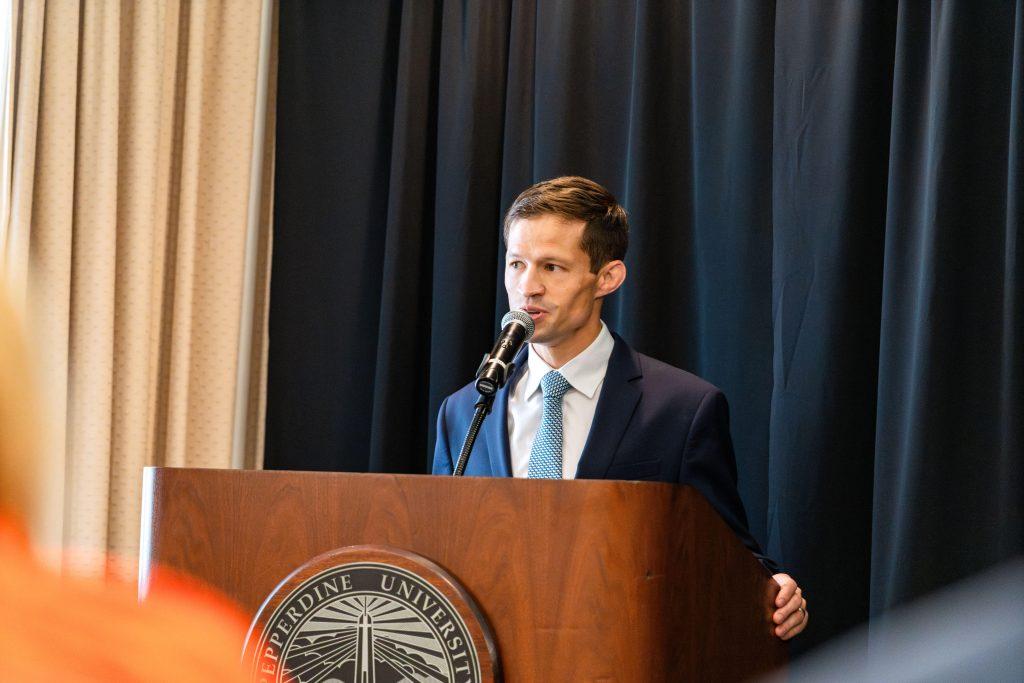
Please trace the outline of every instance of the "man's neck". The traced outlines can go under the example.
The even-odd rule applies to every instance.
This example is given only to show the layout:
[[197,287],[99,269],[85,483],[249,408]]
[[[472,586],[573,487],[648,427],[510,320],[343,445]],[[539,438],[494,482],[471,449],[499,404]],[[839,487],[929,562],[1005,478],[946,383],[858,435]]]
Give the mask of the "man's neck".
[[602,326],[599,316],[576,336],[557,345],[551,345],[531,344],[532,349],[553,369],[558,369],[573,359],[589,347],[600,334]]

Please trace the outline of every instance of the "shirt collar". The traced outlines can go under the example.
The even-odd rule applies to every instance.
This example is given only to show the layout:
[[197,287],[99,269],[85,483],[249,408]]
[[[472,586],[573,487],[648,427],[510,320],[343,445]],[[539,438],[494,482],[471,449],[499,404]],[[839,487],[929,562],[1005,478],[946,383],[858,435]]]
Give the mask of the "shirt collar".
[[[601,330],[593,342],[585,349],[558,370],[574,389],[585,395],[588,399],[592,399],[606,373],[608,362],[614,346],[614,341],[604,322],[601,320]],[[539,388],[542,377],[553,369],[535,351],[531,343],[528,355],[528,371],[524,380],[524,398],[529,399]]]

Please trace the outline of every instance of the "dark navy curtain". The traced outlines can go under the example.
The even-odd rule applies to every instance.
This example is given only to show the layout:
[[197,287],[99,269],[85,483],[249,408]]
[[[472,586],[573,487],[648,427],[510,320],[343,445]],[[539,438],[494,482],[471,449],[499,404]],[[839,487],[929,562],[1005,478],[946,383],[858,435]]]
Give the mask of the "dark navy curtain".
[[811,603],[811,629],[799,639],[805,648],[902,602],[1021,552],[1023,543],[1024,280],[1021,240],[1024,117],[1024,0],[940,2],[675,2],[368,1],[281,3],[274,250],[272,271],[266,465],[278,469],[427,472],[440,399],[468,381],[507,307],[500,276],[502,212],[521,189],[538,180],[571,172],[604,183],[631,212],[628,285],[609,302],[605,317],[634,347],[716,382],[729,395],[741,488],[753,532],[803,585]]

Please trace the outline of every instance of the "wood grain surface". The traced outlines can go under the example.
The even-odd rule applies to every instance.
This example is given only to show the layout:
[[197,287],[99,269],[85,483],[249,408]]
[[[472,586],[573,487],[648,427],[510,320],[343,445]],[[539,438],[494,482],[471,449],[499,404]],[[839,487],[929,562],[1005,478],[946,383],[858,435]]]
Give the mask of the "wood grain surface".
[[226,593],[253,615],[276,586],[302,564],[327,551],[354,545],[388,545],[422,555],[451,574],[477,603],[493,629],[506,681],[622,681],[743,680],[786,664],[786,647],[772,635],[771,603],[779,588],[694,489],[669,484],[615,481],[555,481],[401,475],[149,468],[145,469],[140,593],[146,593],[155,563],[194,575]]

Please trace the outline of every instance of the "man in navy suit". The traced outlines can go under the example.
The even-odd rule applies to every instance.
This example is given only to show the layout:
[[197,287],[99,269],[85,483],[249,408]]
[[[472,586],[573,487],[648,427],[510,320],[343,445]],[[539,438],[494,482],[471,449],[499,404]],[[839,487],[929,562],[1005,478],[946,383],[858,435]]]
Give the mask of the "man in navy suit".
[[[510,306],[528,312],[536,327],[528,348],[519,353],[514,374],[496,396],[492,418],[485,422],[464,473],[473,476],[498,476],[646,480],[689,484],[699,491],[781,585],[773,617],[777,636],[787,640],[806,628],[806,601],[795,581],[764,556],[748,530],[745,512],[736,487],[737,473],[729,429],[727,404],[723,392],[700,378],[634,351],[600,320],[602,301],[624,283],[628,225],[626,213],[605,188],[582,177],[562,177],[536,184],[521,193],[505,216],[504,233],[506,248],[505,283]],[[433,472],[450,474],[473,415],[478,394],[472,382],[445,400],[440,409]]]

